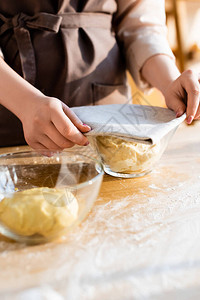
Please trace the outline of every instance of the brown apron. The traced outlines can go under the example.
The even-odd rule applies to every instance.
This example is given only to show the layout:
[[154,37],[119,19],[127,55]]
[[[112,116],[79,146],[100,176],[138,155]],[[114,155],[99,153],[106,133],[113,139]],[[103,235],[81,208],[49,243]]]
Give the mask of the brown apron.
[[[105,5],[109,0],[61,0],[62,1],[38,0],[0,0],[0,47],[3,53],[5,61],[17,72],[46,95],[56,97],[63,101],[69,106],[75,106],[123,102],[126,102],[129,89],[127,83],[124,59],[119,49],[113,28],[113,15],[116,11],[117,7],[116,1],[110,0],[109,5]],[[25,144],[21,122],[13,114],[0,105],[0,146],[7,146]]]

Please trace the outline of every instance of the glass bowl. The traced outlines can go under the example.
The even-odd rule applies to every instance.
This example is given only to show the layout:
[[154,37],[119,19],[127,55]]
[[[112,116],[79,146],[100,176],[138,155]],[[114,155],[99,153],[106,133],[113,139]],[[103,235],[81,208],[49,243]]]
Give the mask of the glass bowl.
[[103,167],[100,161],[76,151],[53,152],[49,151],[44,155],[31,150],[22,152],[0,155],[0,233],[14,240],[31,244],[43,243],[59,237],[67,232],[82,221],[87,215],[91,209],[98,195],[103,176]]
[[164,152],[171,138],[175,132],[177,127],[163,137],[157,144],[153,145],[135,142],[127,139],[119,138],[115,136],[90,136],[89,139],[93,147],[97,152],[101,159],[105,173],[115,177],[129,178],[140,177],[145,175],[152,171]]

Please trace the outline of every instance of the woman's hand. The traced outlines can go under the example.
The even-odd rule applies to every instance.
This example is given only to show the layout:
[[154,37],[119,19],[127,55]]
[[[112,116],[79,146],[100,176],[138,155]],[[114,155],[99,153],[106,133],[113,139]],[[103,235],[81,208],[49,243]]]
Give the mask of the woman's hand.
[[199,85],[200,76],[194,72],[190,70],[185,71],[181,75],[173,60],[166,55],[160,54],[159,55],[155,55],[147,60],[144,65],[141,72],[143,77],[150,85],[155,87],[160,90],[163,94],[165,98],[166,104],[169,108],[175,111],[177,117],[181,116],[182,114],[186,112],[186,120],[188,124],[191,124],[193,119],[196,119],[200,117],[200,83]]
[[168,107],[176,112],[176,117],[180,117],[185,111],[187,115],[186,120],[188,124],[192,123],[193,119],[198,119],[200,116],[200,88],[199,79],[200,79],[199,75],[194,72],[190,70],[187,70],[180,75],[177,79],[171,82],[163,93],[165,98],[166,104]]
[[85,146],[89,144],[88,139],[81,133],[88,132],[91,128],[87,125],[83,124],[81,121],[70,108],[59,100],[58,99],[44,96],[40,97],[37,97],[28,101],[28,105],[24,107],[22,112],[19,117],[23,125],[24,135],[27,143],[33,148],[37,150],[48,150],[46,149],[62,151],[65,148],[71,147],[75,144]]
[[37,150],[62,150],[71,147],[75,144],[82,145],[86,145],[89,143],[86,137],[82,133],[87,132],[91,129],[89,126],[82,124],[81,120],[71,111],[69,107],[56,98],[48,97],[46,96],[16,73],[13,69],[10,68],[4,60],[0,58],[0,103],[16,115],[22,122],[25,138],[28,144],[33,148]]

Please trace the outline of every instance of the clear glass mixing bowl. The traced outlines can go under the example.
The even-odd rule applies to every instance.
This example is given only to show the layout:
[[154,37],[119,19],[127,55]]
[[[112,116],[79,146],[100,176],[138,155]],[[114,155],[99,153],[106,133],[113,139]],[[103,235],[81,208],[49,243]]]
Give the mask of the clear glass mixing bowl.
[[115,177],[129,178],[140,177],[145,175],[152,171],[161,157],[177,128],[175,128],[163,137],[157,144],[153,145],[135,142],[131,141],[127,139],[120,138],[113,136],[92,136],[88,137],[93,148],[96,150],[100,157],[104,168],[105,173]]
[[47,156],[31,150],[22,152],[0,155],[0,233],[8,237],[17,241],[33,244],[46,242],[56,238],[64,234],[76,226],[87,216],[93,205],[98,195],[103,176],[103,167],[100,161],[90,156],[84,155],[76,151],[50,152],[46,152]]

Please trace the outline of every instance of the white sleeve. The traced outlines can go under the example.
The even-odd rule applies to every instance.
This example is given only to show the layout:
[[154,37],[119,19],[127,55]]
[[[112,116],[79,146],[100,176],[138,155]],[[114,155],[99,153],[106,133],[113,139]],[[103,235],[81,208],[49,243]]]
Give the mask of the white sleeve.
[[117,0],[118,10],[114,20],[114,24],[117,37],[123,48],[125,55],[127,67],[138,87],[143,90],[150,88],[149,84],[141,77],[141,69],[147,59],[158,54],[163,54],[167,55],[173,59],[175,59],[168,43],[165,12],[165,0]]

